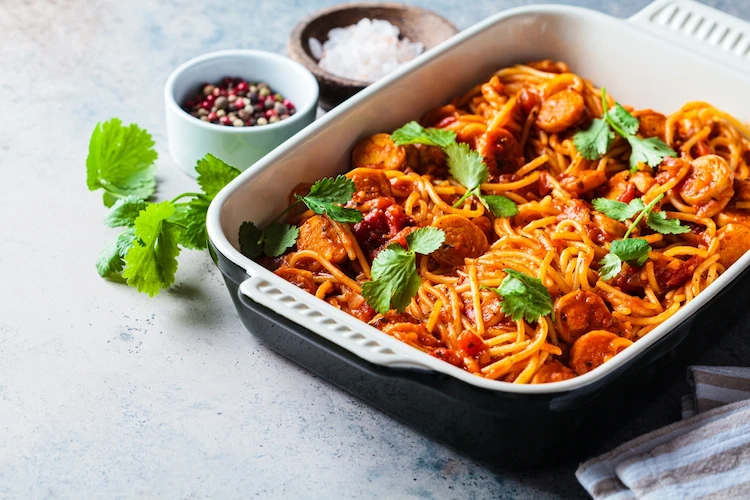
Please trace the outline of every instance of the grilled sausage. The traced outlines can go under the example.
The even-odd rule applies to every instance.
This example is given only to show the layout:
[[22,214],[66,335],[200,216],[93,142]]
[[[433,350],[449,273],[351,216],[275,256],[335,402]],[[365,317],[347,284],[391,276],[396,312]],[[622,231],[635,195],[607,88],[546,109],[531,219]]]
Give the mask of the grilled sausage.
[[466,258],[477,258],[489,249],[487,237],[479,228],[468,219],[459,215],[447,215],[437,219],[432,226],[445,231],[445,240],[442,246],[431,255],[439,264],[453,267],[463,265]]
[[743,256],[750,247],[750,228],[742,224],[734,223],[730,223],[716,231],[719,244],[718,252],[720,257],[718,262],[726,268],[733,264]]
[[632,344],[630,340],[620,337],[613,333],[602,330],[594,330],[578,338],[573,345],[570,352],[570,364],[577,375],[582,375],[601,365]]
[[310,250],[318,252],[333,263],[337,263],[341,262],[347,258],[347,252],[340,235],[333,223],[328,217],[321,215],[315,215],[304,222],[300,229],[300,233],[297,242],[298,250]]
[[542,366],[533,377],[531,381],[532,384],[547,383],[570,379],[575,377],[575,373],[569,368],[565,366],[557,360],[546,363]]
[[356,190],[352,198],[356,203],[362,203],[369,200],[382,197],[390,197],[392,193],[391,190],[391,185],[386,175],[380,169],[366,168],[356,168],[345,175],[355,183]]
[[608,330],[614,325],[614,318],[601,297],[595,293],[581,290],[576,290],[565,295],[557,300],[555,304],[555,315],[558,326],[558,333],[561,339],[568,344],[572,344],[583,335],[593,330]]
[[551,133],[558,133],[563,131],[574,125],[582,118],[585,107],[584,99],[579,92],[571,89],[567,89],[556,93],[545,99],[542,105],[536,121],[537,126],[546,132]]
[[639,127],[638,132],[645,137],[655,137],[665,141],[665,136],[666,116],[660,113],[650,110],[644,110],[639,113],[638,120],[639,118]]
[[352,163],[355,168],[362,167],[367,167],[386,170],[400,169],[405,165],[406,159],[406,155],[404,147],[396,145],[391,139],[389,134],[380,133],[361,141],[354,149],[352,153]]
[[525,161],[521,146],[512,134],[503,128],[499,128],[486,133],[477,141],[477,150],[484,158],[490,174],[490,181],[495,181],[503,173],[515,173],[518,169],[524,165]]

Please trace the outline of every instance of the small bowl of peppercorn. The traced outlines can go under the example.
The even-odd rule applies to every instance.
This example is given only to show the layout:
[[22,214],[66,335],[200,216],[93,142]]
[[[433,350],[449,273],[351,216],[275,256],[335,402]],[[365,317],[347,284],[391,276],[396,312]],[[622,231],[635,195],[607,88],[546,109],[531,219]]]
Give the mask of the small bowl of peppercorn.
[[196,176],[195,166],[208,152],[243,171],[273,149],[311,123],[315,118],[319,94],[318,84],[312,73],[299,63],[278,54],[254,50],[226,50],[206,54],[187,61],[176,69],[168,78],[164,89],[167,131],[171,155],[179,167],[190,175]]

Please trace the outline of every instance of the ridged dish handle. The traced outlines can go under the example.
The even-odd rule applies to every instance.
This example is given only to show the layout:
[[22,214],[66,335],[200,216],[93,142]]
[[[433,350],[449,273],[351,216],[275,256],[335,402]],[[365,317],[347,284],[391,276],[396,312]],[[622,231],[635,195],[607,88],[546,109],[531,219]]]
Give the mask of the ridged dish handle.
[[656,0],[629,19],[630,22],[655,34],[714,60],[718,60],[746,72],[750,72],[750,23],[713,8],[691,0]]
[[403,349],[410,348],[399,341],[382,333],[383,340],[374,340],[372,335],[366,336],[358,330],[360,321],[327,304],[322,306],[332,310],[323,312],[307,304],[304,296],[308,293],[292,285],[283,290],[260,276],[251,276],[239,285],[238,294],[246,297],[270,309],[291,321],[350,351],[369,362],[381,366],[429,371],[433,371],[427,365],[423,365],[416,361],[412,353],[403,353]]

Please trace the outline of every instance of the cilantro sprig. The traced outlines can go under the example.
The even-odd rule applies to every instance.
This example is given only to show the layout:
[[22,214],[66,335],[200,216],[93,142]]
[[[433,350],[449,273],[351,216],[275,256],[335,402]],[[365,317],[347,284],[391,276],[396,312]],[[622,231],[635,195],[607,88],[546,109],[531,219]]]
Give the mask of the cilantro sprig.
[[609,110],[606,95],[606,91],[603,87],[601,91],[602,106],[605,111],[603,118],[594,119],[588,130],[577,132],[572,138],[577,151],[586,159],[595,160],[606,154],[615,138],[615,132],[627,140],[631,147],[630,164],[631,173],[636,171],[640,163],[644,163],[651,167],[656,167],[667,157],[676,157],[677,153],[661,140],[655,137],[641,138],[636,135],[640,125],[639,121],[623,107],[618,102]]
[[501,303],[501,310],[515,321],[523,319],[531,323],[553,312],[553,302],[549,291],[539,279],[509,268],[504,270],[506,276],[498,288],[482,287],[493,291],[503,299]]
[[89,154],[86,161],[87,171],[87,185],[90,190],[104,189],[103,201],[110,209],[104,221],[107,226],[124,229],[105,245],[96,262],[98,275],[111,280],[123,282],[152,297],[173,284],[181,249],[206,249],[206,215],[210,202],[223,187],[241,172],[210,154],[197,162],[196,171],[201,192],[183,193],[168,201],[154,202],[146,201],[154,194],[156,187],[154,162],[157,158],[151,134],[135,125],[123,126],[119,119],[114,118],[95,127],[89,145]]
[[316,182],[311,186],[309,194],[305,196],[295,195],[296,201],[291,204],[280,214],[273,221],[265,230],[261,230],[251,222],[245,222],[240,226],[239,239],[241,252],[251,258],[256,258],[264,254],[273,257],[283,254],[286,249],[294,245],[299,234],[299,229],[295,226],[278,222],[281,218],[300,202],[304,204],[315,213],[320,215],[325,214],[334,221],[345,223],[356,223],[363,219],[361,212],[355,209],[345,208],[341,206],[350,201],[356,189],[354,182],[342,175],[335,178],[324,178]]
[[372,263],[372,281],[365,282],[362,287],[362,295],[373,309],[381,314],[385,314],[391,309],[395,309],[399,312],[403,312],[417,293],[421,284],[421,279],[416,268],[416,254],[430,254],[439,248],[445,240],[445,234],[442,230],[432,227],[424,227],[409,233],[406,237],[407,249],[398,243],[393,243],[379,253]]
[[652,249],[646,240],[641,238],[627,239],[645,216],[647,225],[653,230],[662,234],[680,234],[691,231],[688,227],[681,225],[679,219],[669,219],[663,211],[654,212],[653,208],[664,196],[663,192],[647,205],[644,204],[641,198],[636,198],[627,203],[601,198],[592,201],[594,208],[598,211],[612,218],[623,222],[635,217],[622,239],[613,241],[610,245],[609,253],[601,260],[599,272],[601,279],[608,280],[614,277],[621,271],[623,262],[634,263],[640,266],[644,264],[648,258],[648,254]]
[[[140,291],[152,296],[173,284],[180,247],[188,249],[201,250],[206,248],[206,214],[211,201],[223,186],[240,174],[239,170],[209,154],[198,162],[196,169],[199,175],[197,181],[203,192],[198,193],[183,193],[170,200],[152,204],[134,194],[118,199],[110,209],[105,219],[105,225],[115,228],[120,227],[126,228],[103,248],[96,263],[97,271],[102,277],[117,281],[123,281]],[[190,200],[178,202],[186,198]]]
[[489,171],[481,154],[470,148],[466,143],[456,143],[456,134],[451,131],[433,128],[425,128],[416,122],[412,121],[392,133],[391,138],[396,145],[417,144],[422,144],[441,147],[445,153],[450,175],[454,177],[467,190],[453,206],[458,208],[469,196],[474,196],[491,212],[498,217],[510,217],[516,215],[518,211],[516,204],[507,197],[499,195],[482,195],[480,188],[481,184],[485,183],[489,177]]

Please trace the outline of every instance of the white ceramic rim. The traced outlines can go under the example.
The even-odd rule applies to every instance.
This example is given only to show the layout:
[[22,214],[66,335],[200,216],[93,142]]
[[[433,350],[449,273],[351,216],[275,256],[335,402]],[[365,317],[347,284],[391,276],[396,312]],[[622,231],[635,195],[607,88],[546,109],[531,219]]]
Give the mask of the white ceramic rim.
[[[164,98],[167,110],[172,112],[181,119],[189,121],[193,125],[213,131],[220,130],[225,133],[232,134],[252,134],[292,125],[311,110],[317,108],[319,97],[319,85],[313,74],[301,64],[285,56],[266,51],[247,49],[231,49],[207,53],[193,58],[181,64],[170,74],[165,83],[164,90]],[[293,103],[297,111],[287,119],[274,123],[270,123],[261,126],[245,127],[232,127],[205,122],[192,116],[182,108],[175,98],[174,93],[175,84],[186,70],[207,61],[225,58],[233,56],[240,56],[267,60],[279,65],[285,65],[297,72],[304,83],[314,89],[314,98],[300,107],[297,103]]]
[[571,379],[543,384],[515,384],[476,376],[397,340],[369,325],[300,290],[243,255],[229,241],[221,228],[221,208],[236,189],[270,167],[299,145],[304,143],[341,114],[363,101],[373,98],[381,90],[415,69],[424,66],[444,52],[466,41],[496,23],[512,17],[535,13],[548,14],[572,14],[589,18],[589,22],[605,19],[622,23],[630,27],[634,36],[646,37],[680,51],[704,65],[719,67],[723,70],[735,74],[739,80],[747,80],[747,75],[735,68],[722,65],[690,49],[689,44],[676,43],[635,26],[626,19],[620,19],[589,9],[572,6],[546,4],[514,8],[503,11],[463,31],[368,87],[332,110],[274,150],[230,183],[215,198],[208,209],[207,220],[208,236],[218,251],[235,264],[245,270],[250,280],[256,277],[266,280],[287,294],[306,302],[302,297],[303,293],[315,300],[315,308],[341,323],[360,331],[364,330],[379,342],[401,353],[407,348],[410,358],[423,369],[449,375],[473,386],[493,391],[531,395],[561,394],[583,388],[619,369],[644,352],[695,314],[723,288],[736,279],[750,264],[750,251],[746,254],[692,301],[648,334],[594,370]]

